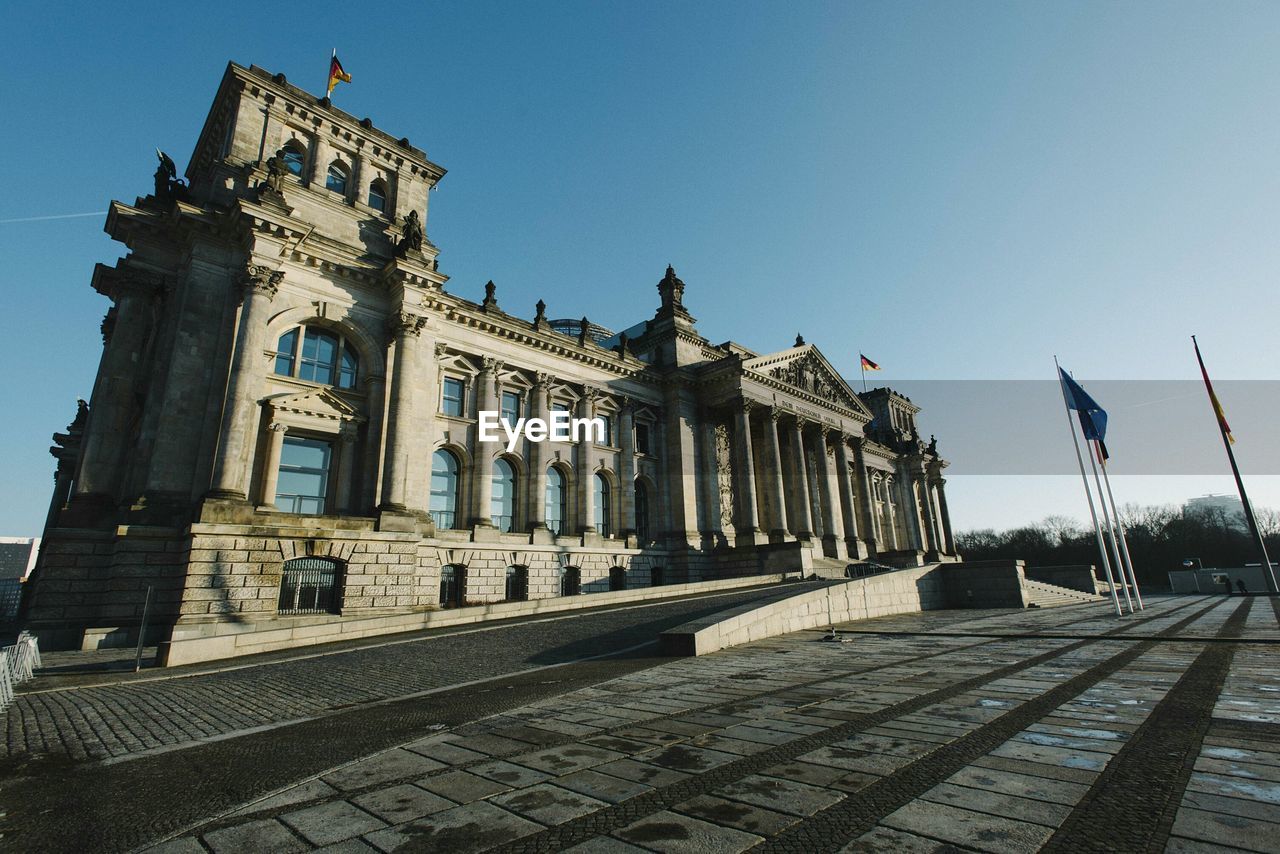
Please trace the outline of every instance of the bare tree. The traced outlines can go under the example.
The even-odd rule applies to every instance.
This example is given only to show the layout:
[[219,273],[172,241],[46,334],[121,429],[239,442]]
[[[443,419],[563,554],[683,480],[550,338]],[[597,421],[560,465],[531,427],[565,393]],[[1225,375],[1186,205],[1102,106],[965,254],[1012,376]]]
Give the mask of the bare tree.
[[1046,529],[1053,543],[1059,545],[1069,542],[1079,535],[1081,529],[1079,523],[1073,518],[1060,515],[1048,515],[1044,519],[1040,526]]

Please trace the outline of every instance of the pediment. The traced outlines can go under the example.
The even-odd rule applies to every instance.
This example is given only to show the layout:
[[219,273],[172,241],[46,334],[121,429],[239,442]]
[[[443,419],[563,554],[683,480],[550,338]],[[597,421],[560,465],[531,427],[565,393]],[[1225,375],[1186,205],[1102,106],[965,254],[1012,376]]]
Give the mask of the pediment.
[[365,420],[355,407],[328,388],[318,388],[301,392],[277,394],[269,397],[264,401],[277,412],[308,416],[339,421],[361,421]]
[[743,362],[743,369],[775,380],[813,396],[861,414],[870,420],[873,416],[856,394],[816,347],[809,343],[780,352],[748,359]]

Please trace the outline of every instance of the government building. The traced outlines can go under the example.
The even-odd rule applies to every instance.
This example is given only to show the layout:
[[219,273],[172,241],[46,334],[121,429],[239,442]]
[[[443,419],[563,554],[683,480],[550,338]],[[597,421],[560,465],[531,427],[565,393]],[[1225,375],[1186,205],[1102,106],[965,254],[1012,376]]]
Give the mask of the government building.
[[[121,640],[146,620],[162,642],[175,632],[266,631],[362,619],[764,574],[842,574],[846,564],[870,559],[899,567],[956,559],[937,444],[920,440],[917,405],[887,388],[857,394],[812,343],[763,354],[731,341],[713,345],[696,329],[697,287],[657,265],[655,312],[629,325],[549,318],[535,294],[507,295],[489,282],[479,303],[455,294],[427,232],[430,193],[446,174],[419,149],[259,68],[229,64],[182,179],[163,154],[150,195],[110,206],[105,230],[128,250],[114,265],[98,264],[91,285],[111,302],[101,326],[104,346],[91,398],[55,438],[56,480],[41,553],[23,599],[22,618],[48,648]],[[576,442],[479,442],[478,413],[548,420],[556,410],[603,421],[603,436]]]

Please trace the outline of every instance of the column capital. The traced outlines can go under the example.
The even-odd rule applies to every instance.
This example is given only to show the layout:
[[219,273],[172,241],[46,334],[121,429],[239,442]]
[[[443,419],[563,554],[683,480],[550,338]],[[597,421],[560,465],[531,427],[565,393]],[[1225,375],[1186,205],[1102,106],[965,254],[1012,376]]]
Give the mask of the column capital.
[[274,433],[285,433],[289,430],[288,425],[277,421],[270,424],[267,429]]
[[495,374],[501,371],[505,365],[504,361],[490,356],[486,356],[481,358],[482,371],[491,374]]
[[587,384],[583,384],[582,389],[582,399],[590,403],[594,401],[601,396],[602,392],[600,388]]
[[773,421],[775,425],[784,417],[784,413],[776,407],[769,407],[769,418]]
[[802,416],[796,415],[793,422],[794,429],[802,432],[810,424],[809,420]]
[[418,337],[426,324],[427,318],[423,316],[404,311],[399,311],[388,318],[387,324],[389,333],[397,340],[411,336]]
[[263,294],[270,300],[274,298],[284,275],[283,271],[273,269],[264,265],[249,264],[241,275],[240,282],[243,294],[246,298],[255,294]]
[[555,378],[553,374],[546,372],[537,372],[535,375],[535,387],[542,388],[544,389],[551,385]]

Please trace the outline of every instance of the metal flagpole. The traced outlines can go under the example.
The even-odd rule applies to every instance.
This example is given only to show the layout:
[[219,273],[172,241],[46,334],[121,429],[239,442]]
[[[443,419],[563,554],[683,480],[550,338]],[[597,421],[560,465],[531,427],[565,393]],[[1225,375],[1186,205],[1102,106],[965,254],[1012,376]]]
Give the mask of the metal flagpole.
[[1102,460],[1101,465],[1104,483],[1114,516],[1114,527],[1115,533],[1118,538],[1125,569],[1128,574],[1129,581],[1133,586],[1133,594],[1136,600],[1139,610],[1145,610],[1135,572],[1127,545],[1127,538],[1120,519],[1119,511],[1114,499],[1109,480],[1109,475],[1106,460]]
[[1266,549],[1264,541],[1258,528],[1255,516],[1245,490],[1242,479],[1231,445],[1228,428],[1218,400],[1212,388],[1195,335],[1192,340],[1209,396],[1214,407],[1225,448],[1238,490],[1249,530],[1261,554],[1264,583],[1268,584],[1270,593],[1280,592]]
[[1131,615],[1135,610],[1129,591],[1129,582],[1125,575],[1116,540],[1115,534],[1099,474],[1096,456],[1090,452],[1091,466],[1094,476],[1103,517],[1105,530],[1110,534],[1109,543],[1111,555],[1122,582],[1126,603]]
[[[1088,482],[1083,463],[1079,442],[1077,437],[1065,386],[1062,382],[1059,372],[1059,383],[1062,390],[1065,410],[1069,428],[1072,438],[1094,528],[1102,564],[1110,587],[1115,610],[1118,617],[1123,616],[1123,612],[1116,592],[1114,579],[1100,529],[1091,491]],[[1060,367],[1055,355],[1055,367],[1060,373]]]

